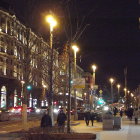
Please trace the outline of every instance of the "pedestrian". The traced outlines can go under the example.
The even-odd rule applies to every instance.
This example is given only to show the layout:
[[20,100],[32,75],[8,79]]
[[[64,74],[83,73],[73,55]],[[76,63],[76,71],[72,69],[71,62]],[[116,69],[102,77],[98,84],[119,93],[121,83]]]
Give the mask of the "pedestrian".
[[121,108],[120,112],[120,116],[122,119],[123,114],[123,110]]
[[59,128],[59,132],[64,132],[65,124],[66,118],[67,120],[66,114],[62,111],[64,110],[60,110],[60,111],[57,117],[57,123]]
[[128,108],[127,113],[127,115],[130,120],[131,122],[132,120],[134,109],[133,108]]
[[92,126],[93,126],[94,121],[95,119],[95,115],[94,110],[91,110],[90,114],[90,118]]
[[114,116],[116,116],[118,112],[118,110],[115,106],[113,109]]
[[85,111],[85,112],[84,116],[87,127],[89,125],[90,115],[90,110],[89,110]]
[[44,112],[44,113],[41,120],[41,128],[52,127],[52,120],[49,114],[48,115],[48,111]]
[[138,120],[139,114],[138,108],[137,107],[134,111],[133,115],[135,120],[135,124],[138,124]]

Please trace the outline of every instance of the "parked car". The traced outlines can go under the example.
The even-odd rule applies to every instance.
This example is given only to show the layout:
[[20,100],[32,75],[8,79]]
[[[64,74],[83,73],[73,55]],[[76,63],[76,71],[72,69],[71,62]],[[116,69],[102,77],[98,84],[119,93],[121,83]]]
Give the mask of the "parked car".
[[[11,108],[10,107],[9,112],[12,114],[21,114],[22,108],[22,106],[16,106]],[[29,107],[27,107],[27,113],[29,113],[33,112],[33,108]]]
[[99,121],[97,122],[102,122],[102,112],[95,112],[95,120]]

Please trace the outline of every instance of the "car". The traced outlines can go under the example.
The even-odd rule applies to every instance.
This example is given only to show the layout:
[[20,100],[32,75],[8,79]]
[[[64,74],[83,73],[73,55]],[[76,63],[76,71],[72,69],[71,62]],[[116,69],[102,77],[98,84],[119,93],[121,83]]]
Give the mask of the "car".
[[94,112],[96,122],[97,121],[98,122],[102,122],[102,112]]
[[35,112],[38,114],[41,114],[47,111],[48,109],[48,107],[47,106],[43,106],[39,108],[35,108]]
[[[23,108],[22,106],[17,106],[10,108],[9,111],[11,114],[21,114],[21,112]],[[31,107],[27,107],[27,113],[29,113],[33,112],[33,108]]]

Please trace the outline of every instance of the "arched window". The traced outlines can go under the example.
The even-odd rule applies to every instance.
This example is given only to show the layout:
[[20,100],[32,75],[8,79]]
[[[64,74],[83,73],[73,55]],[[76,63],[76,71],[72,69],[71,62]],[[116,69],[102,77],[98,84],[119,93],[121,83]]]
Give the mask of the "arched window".
[[1,108],[6,108],[6,93],[7,95],[6,87],[4,86],[2,86],[1,91],[1,101],[0,99],[1,103]]

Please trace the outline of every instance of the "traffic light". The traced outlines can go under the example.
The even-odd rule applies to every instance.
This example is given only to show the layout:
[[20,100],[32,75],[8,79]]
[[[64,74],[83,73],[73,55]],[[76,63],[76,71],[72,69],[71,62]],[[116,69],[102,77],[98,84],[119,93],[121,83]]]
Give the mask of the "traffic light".
[[57,103],[57,101],[55,101],[54,104],[55,106]]
[[30,86],[29,84],[27,87],[27,91],[28,89],[30,91],[32,88],[31,84]]
[[101,105],[105,103],[103,99],[101,98],[96,102],[100,105]]

